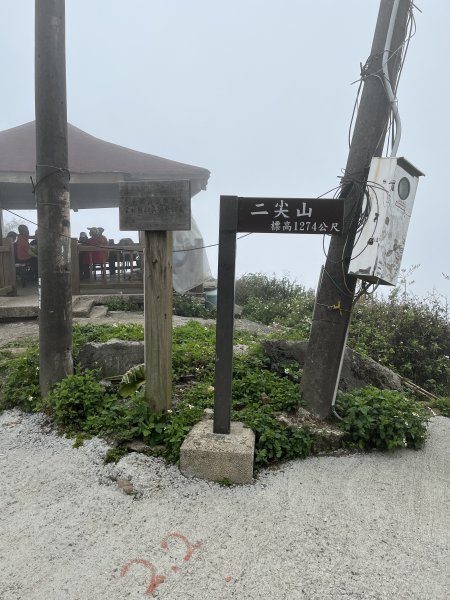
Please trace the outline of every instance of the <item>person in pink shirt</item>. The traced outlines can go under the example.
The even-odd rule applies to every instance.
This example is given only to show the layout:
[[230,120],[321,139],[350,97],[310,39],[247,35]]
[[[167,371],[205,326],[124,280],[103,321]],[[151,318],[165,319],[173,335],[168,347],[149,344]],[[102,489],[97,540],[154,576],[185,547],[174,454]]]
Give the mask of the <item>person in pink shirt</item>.
[[18,230],[19,234],[15,244],[15,248],[16,262],[22,264],[27,264],[30,266],[31,276],[32,280],[37,280],[38,270],[37,255],[33,248],[30,246],[29,237],[29,231],[27,225],[19,225]]

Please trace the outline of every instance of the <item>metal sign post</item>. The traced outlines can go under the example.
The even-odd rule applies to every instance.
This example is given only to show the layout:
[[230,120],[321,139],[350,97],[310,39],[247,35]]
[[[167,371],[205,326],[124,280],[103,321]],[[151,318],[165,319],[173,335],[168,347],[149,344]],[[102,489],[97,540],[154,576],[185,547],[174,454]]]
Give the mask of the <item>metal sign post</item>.
[[151,410],[158,413],[171,408],[172,402],[172,230],[191,230],[190,195],[190,183],[187,179],[181,181],[157,181],[123,182],[120,186],[120,196],[119,213],[121,230],[144,231],[144,322],[145,372],[146,382],[145,395]]
[[217,314],[214,414],[213,432],[220,434],[229,434],[231,418],[232,379],[236,251],[236,236],[238,232],[244,232],[340,235],[343,229],[344,199],[264,198],[221,196],[220,204]]

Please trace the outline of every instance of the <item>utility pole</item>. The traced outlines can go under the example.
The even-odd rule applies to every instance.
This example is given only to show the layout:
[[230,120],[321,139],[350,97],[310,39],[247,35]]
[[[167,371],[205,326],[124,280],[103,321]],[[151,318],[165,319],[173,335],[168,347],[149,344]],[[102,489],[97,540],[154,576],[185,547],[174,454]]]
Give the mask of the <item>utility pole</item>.
[[341,197],[345,198],[345,212],[344,233],[342,237],[332,237],[326,262],[319,284],[302,380],[302,397],[307,409],[317,417],[323,418],[329,415],[338,385],[356,287],[356,278],[347,275],[356,234],[363,196],[363,189],[366,182],[372,157],[382,155],[391,106],[383,83],[382,62],[393,7],[397,9],[389,55],[389,73],[391,82],[396,82],[401,60],[401,49],[406,37],[408,15],[412,5],[411,0],[381,0],[370,57],[363,75],[364,84],[342,185]]
[[39,296],[40,388],[44,397],[52,385],[73,372],[72,345],[72,307],[70,257],[70,210],[67,131],[66,75],[65,62],[65,0],[35,0],[35,97],[36,119],[36,178],[35,189],[38,217],[38,252]]

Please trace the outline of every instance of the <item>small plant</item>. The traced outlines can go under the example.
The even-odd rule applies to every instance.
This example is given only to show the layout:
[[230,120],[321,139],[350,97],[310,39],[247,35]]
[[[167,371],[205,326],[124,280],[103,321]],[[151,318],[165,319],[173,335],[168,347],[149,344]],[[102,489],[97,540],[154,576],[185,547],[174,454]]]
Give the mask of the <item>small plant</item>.
[[187,435],[195,424],[201,420],[203,416],[203,409],[182,401],[178,406],[169,416],[167,424],[164,430],[164,439],[165,449],[163,453],[164,457],[168,460],[176,463],[179,459],[180,449],[183,442]]
[[82,375],[71,375],[56,384],[47,396],[41,399],[36,408],[50,415],[56,423],[68,431],[76,433],[84,431],[96,434],[102,430],[102,422],[98,415],[111,401],[104,388],[98,381],[98,375],[93,371],[86,370]]
[[145,364],[140,364],[135,366],[130,369],[123,375],[119,385],[119,393],[122,397],[126,397],[131,396],[135,393],[145,385]]
[[450,418],[450,397],[442,397],[428,401],[428,406],[442,416],[448,417]]
[[191,380],[202,381],[209,377],[211,379],[214,369],[215,341],[215,327],[207,327],[193,321],[182,327],[175,328],[173,332],[173,350],[172,355],[174,381],[186,381]]
[[262,410],[256,410],[256,407],[250,407],[234,413],[233,418],[243,422],[255,432],[255,461],[256,465],[263,466],[275,461],[279,461],[284,459],[305,458],[311,454],[314,441],[314,437],[308,428],[302,427],[298,428],[285,425],[277,420],[270,409]]
[[263,274],[247,274],[238,279],[236,283],[236,302],[243,307],[242,316],[268,325],[275,323],[295,329],[297,338],[308,338],[315,296],[313,290],[307,290],[302,286],[290,281],[286,276],[278,280],[275,276],[271,278]]
[[120,445],[109,449],[106,453],[104,459],[104,463],[106,464],[119,462],[119,460],[128,454],[128,448],[124,445]]
[[39,375],[39,357],[37,345],[35,344],[27,349],[25,353],[17,357],[3,359],[0,364],[0,372],[2,375],[2,382],[0,394],[0,410],[3,410],[14,407],[18,407],[25,411],[33,411],[37,402],[40,398]]
[[408,447],[417,449],[422,447],[425,441],[426,433],[426,424],[429,418],[428,412],[421,403],[412,399],[401,391],[383,390],[370,386],[369,387],[344,394],[340,393],[336,407],[342,418],[341,425],[342,429],[349,434],[349,438],[352,445],[362,449],[368,449],[375,448],[385,450]]

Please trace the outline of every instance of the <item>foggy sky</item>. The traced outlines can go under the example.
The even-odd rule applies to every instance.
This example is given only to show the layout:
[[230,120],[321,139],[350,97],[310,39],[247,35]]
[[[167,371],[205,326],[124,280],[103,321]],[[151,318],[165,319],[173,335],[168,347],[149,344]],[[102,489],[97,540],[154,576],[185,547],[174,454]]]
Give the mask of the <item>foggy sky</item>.
[[[194,197],[192,209],[207,245],[217,243],[219,195],[226,194],[245,196],[316,197],[337,186],[347,159],[349,127],[360,70],[369,54],[379,6],[379,0],[279,0],[126,0],[66,0],[68,122],[99,138],[137,150],[210,169],[211,177],[207,190]],[[398,156],[404,156],[427,176],[420,180],[402,264],[406,269],[418,263],[411,291],[423,295],[434,289],[449,296],[450,284],[441,274],[450,272],[448,257],[449,189],[439,183],[448,170],[450,128],[448,116],[450,38],[447,30],[450,19],[449,0],[418,1],[422,13],[416,11],[417,33],[412,37],[397,95],[403,130]],[[2,59],[2,91],[0,97],[0,131],[34,119],[34,0],[0,0],[0,55]],[[238,241],[237,274],[256,272],[286,274],[307,287],[316,287],[321,265],[325,262],[322,237],[254,234]],[[118,229],[118,210],[71,212],[72,236],[91,226],[102,225],[108,238],[129,237]],[[212,272],[217,273],[217,249],[211,247],[208,251]],[[30,212],[23,215],[35,220],[36,213]]]

